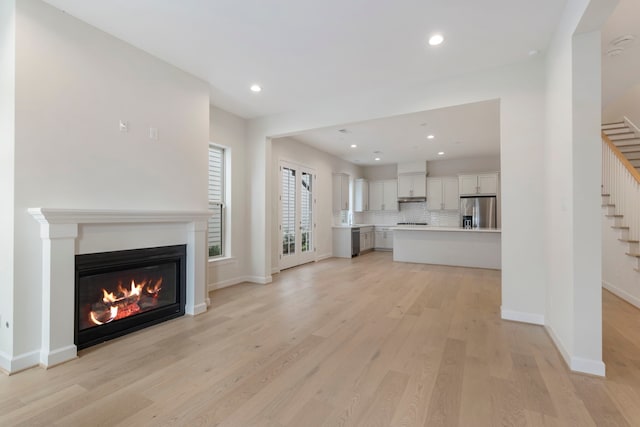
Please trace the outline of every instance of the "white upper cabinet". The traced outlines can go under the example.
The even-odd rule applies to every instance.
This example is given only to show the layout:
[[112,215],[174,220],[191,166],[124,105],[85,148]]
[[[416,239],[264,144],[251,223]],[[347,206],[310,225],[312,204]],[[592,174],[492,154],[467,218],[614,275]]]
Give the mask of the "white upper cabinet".
[[398,211],[397,194],[397,180],[378,180],[378,181],[369,181],[369,210],[374,211]]
[[498,189],[498,173],[484,173],[486,174],[463,175],[459,175],[459,190],[460,196],[471,195],[497,195]]
[[442,202],[444,210],[459,210],[459,195],[458,180],[454,177],[443,178],[443,195]]
[[427,208],[430,210],[457,210],[459,207],[459,203],[458,180],[456,177],[439,177],[437,178],[427,178]]
[[367,180],[363,179],[357,179],[355,182],[355,191],[354,212],[363,212],[369,210],[369,185]]
[[398,203],[397,184],[397,180],[383,180],[383,210],[388,211],[398,211]]
[[345,210],[349,210],[349,175],[345,174],[333,174],[333,211],[337,212]]
[[420,173],[398,174],[398,182],[397,195],[399,198],[414,197],[426,197],[426,180],[425,173]]

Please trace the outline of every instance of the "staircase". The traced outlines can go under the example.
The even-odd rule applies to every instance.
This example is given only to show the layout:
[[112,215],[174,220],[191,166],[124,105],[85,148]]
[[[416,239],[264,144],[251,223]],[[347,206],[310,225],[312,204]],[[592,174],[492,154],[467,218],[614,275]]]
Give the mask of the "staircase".
[[602,158],[602,206],[605,217],[610,220],[611,228],[619,231],[618,240],[628,245],[627,256],[634,258],[635,262],[635,271],[640,272],[640,132],[627,118],[622,122],[602,124],[603,153]]
[[610,123],[602,125],[602,131],[619,150],[636,170],[640,171],[640,135],[634,131],[626,120],[622,122]]

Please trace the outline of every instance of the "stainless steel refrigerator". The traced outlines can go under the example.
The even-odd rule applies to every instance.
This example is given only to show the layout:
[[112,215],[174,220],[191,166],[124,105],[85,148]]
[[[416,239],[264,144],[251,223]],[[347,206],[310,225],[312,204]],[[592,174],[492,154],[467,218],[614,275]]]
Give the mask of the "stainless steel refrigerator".
[[464,228],[497,228],[497,204],[495,196],[482,196],[478,197],[460,197],[461,226]]

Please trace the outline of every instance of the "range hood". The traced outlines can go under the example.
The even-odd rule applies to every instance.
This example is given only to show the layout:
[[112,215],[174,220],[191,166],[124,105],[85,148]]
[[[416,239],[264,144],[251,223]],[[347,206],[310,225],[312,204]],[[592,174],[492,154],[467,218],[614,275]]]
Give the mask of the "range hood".
[[397,201],[399,202],[397,203],[402,203],[421,202],[426,202],[426,197],[399,197]]

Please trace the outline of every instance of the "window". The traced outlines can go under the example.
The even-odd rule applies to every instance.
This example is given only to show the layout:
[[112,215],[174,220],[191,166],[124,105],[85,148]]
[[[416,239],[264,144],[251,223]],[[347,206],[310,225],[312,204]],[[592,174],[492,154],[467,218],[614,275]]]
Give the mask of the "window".
[[209,177],[208,190],[209,210],[213,211],[213,215],[209,218],[208,225],[208,249],[210,258],[225,256],[224,238],[225,220],[225,149],[210,143],[209,148]]

